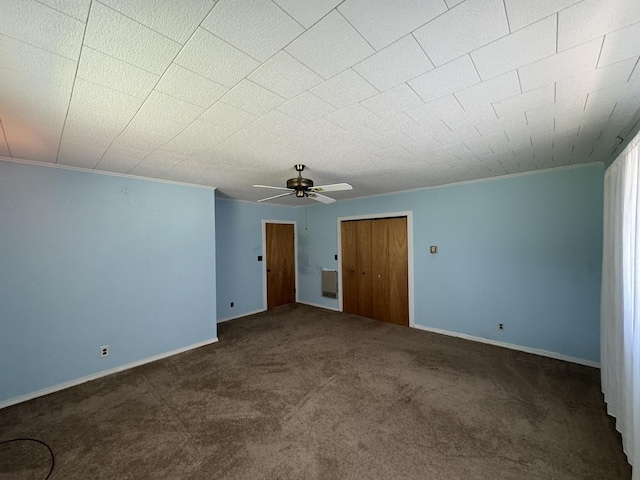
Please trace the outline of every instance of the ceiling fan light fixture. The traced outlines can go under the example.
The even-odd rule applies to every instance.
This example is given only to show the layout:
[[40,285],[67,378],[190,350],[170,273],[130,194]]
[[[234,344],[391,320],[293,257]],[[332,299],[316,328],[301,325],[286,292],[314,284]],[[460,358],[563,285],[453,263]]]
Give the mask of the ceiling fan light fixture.
[[296,191],[296,197],[304,197],[305,195],[305,194],[304,190],[299,189],[297,190]]

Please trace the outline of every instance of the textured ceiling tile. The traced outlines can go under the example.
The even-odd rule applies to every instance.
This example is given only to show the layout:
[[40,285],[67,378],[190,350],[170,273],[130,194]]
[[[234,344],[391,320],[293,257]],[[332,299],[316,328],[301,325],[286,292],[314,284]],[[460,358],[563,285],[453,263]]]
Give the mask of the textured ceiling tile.
[[152,30],[95,1],[92,5],[84,41],[85,45],[153,73],[160,74],[166,69],[180,49],[180,44]]
[[159,116],[152,113],[152,109],[140,109],[132,120],[128,126],[135,131],[142,131],[152,134],[151,138],[163,138],[165,143],[183,131],[186,126],[184,123],[179,123],[164,116]]
[[282,136],[288,133],[299,131],[303,125],[300,121],[276,110],[274,110],[267,113],[255,121],[252,125],[277,136]]
[[76,62],[67,58],[0,34],[0,51],[2,55],[2,68],[4,68],[42,79],[48,82],[56,83],[71,89],[77,66]]
[[40,2],[83,22],[86,22],[90,6],[91,0],[39,0]]
[[612,64],[631,57],[637,57],[640,53],[640,22],[623,29],[606,35],[599,61],[598,66],[601,67]]
[[178,123],[186,125],[191,123],[205,111],[204,108],[188,103],[176,98],[154,90],[145,101],[141,109],[142,113],[153,116],[163,117]]
[[71,86],[51,83],[36,76],[31,76],[27,73],[9,70],[0,67],[0,114],[3,118],[24,116],[34,119],[40,118],[46,121],[51,121],[55,119],[63,120],[65,115],[71,94]]
[[[169,140],[165,137],[148,132],[140,130],[130,126],[129,126],[114,140],[113,144],[138,150],[147,150],[152,151],[164,144]],[[65,129],[66,134],[67,129]]]
[[356,104],[343,108],[325,116],[326,119],[343,128],[348,129],[364,124],[378,120],[379,120],[379,117],[364,107],[359,104]]
[[225,86],[231,88],[252,71],[259,66],[259,62],[203,29],[199,28],[177,57],[175,63]]
[[203,22],[202,27],[218,36],[259,61],[263,62],[285,46],[305,30],[284,11],[270,0],[219,0],[215,7]]
[[323,100],[308,92],[306,92],[278,107],[281,112],[297,119],[304,123],[312,121],[334,112],[336,109]]
[[122,156],[105,154],[98,164],[96,166],[99,170],[117,173],[127,173],[138,164],[141,160]]
[[493,105],[498,117],[502,118],[515,111],[524,111],[541,106],[554,103],[555,97],[555,91],[553,83],[539,88],[520,94],[495,101]]
[[484,122],[476,125],[477,130],[484,136],[506,132],[509,137],[509,133],[514,130],[527,127],[527,121],[523,110],[519,112],[514,112],[509,115],[502,118]]
[[290,99],[322,82],[323,78],[318,75],[290,55],[283,51],[280,51],[248,76],[248,79],[285,98]]
[[326,79],[331,77],[352,66],[375,52],[350,24],[335,10],[326,16],[286,47],[286,51],[307,66]]
[[387,90],[416,77],[433,69],[433,65],[427,57],[412,35],[408,35],[353,67],[359,74],[380,91]]
[[159,76],[148,72],[137,67],[100,52],[86,46],[82,51],[77,76],[93,83],[113,89],[132,96],[144,99],[151,91],[159,78]]
[[418,126],[418,124],[408,117],[403,111],[392,116],[388,117],[368,123],[367,126],[378,133],[384,135],[389,132],[397,130],[402,131],[414,128]]
[[471,53],[471,57],[481,78],[485,80],[506,73],[519,67],[547,57],[556,53],[556,16],[552,16],[495,41]]
[[142,100],[78,78],[75,84],[68,115],[69,120],[94,126],[98,133],[102,132],[103,136],[109,136],[115,130],[122,131],[141,106]]
[[120,145],[116,145],[112,144],[105,152],[105,156],[109,155],[114,156],[118,156],[127,157],[133,159],[141,160],[146,157],[151,153],[150,150],[144,150],[134,149]]
[[405,113],[416,122],[420,124],[423,124],[438,120],[444,117],[455,115],[464,111],[460,104],[453,95],[449,95],[423,105],[409,109]]
[[464,56],[449,63],[441,66],[416,78],[407,82],[411,87],[426,102],[430,102],[478,83],[480,82],[477,72],[469,56]]
[[182,67],[173,62],[154,88],[158,91],[182,100],[186,102],[206,108],[211,106],[229,90],[229,89],[209,79]]
[[564,51],[518,69],[523,92],[527,91],[580,74],[588,72],[595,69],[603,40],[599,38],[589,42]]
[[337,108],[342,108],[348,106],[375,95],[379,92],[352,69],[348,69],[341,73],[313,88],[311,92]]
[[214,123],[225,126],[235,131],[239,130],[250,124],[259,117],[222,102],[217,102],[205,112],[201,115],[200,120]]
[[222,97],[220,101],[228,104],[257,116],[260,116],[284,103],[285,99],[248,80],[244,80]]
[[454,131],[473,126],[483,122],[492,122],[497,119],[496,113],[490,105],[486,104],[468,111],[464,111],[451,115],[445,116],[442,120],[450,129]]
[[255,148],[258,148],[277,139],[277,136],[253,126],[248,126],[234,134],[231,139],[233,139]]
[[128,172],[131,176],[132,175],[149,178],[155,178],[164,173],[175,165],[167,165],[141,162]]
[[416,38],[434,64],[440,66],[509,33],[503,0],[467,0],[414,32]]
[[517,72],[514,70],[455,93],[457,99],[466,110],[479,107],[484,104],[492,102],[521,93]]
[[418,2],[407,0],[347,0],[340,5],[338,9],[347,19],[367,40],[375,49],[380,50],[446,11],[446,4],[441,0],[425,0]]
[[215,0],[191,0],[169,1],[145,0],[100,0],[105,4],[125,15],[178,42],[184,44],[192,33],[205,17],[215,3]]
[[640,21],[640,9],[636,0],[613,0],[609,1],[595,0],[585,0],[559,12],[558,31],[558,49],[561,51],[600,37],[606,34],[623,28]]
[[522,28],[581,1],[582,0],[505,0],[505,4],[510,27],[512,32],[514,32]]
[[377,95],[361,102],[361,104],[374,113],[382,118],[391,116],[397,113],[423,104],[424,103],[408,85],[402,84],[392,89]]
[[555,86],[556,90],[556,103],[575,103],[576,101],[584,100],[586,94],[617,85],[622,87],[627,81],[636,64],[636,58],[632,58],[612,65],[596,69],[585,74],[569,78],[556,82]]
[[306,28],[310,27],[328,13],[342,1],[340,0],[273,0],[277,4],[303,26]]
[[77,59],[80,52],[85,24],[56,10],[34,1],[18,0],[3,0],[0,10],[0,33],[21,41],[25,42],[71,59]]
[[65,165],[83,168],[93,169],[102,157],[106,149],[102,147],[78,143],[63,140],[61,143],[57,163],[61,165]]
[[417,125],[412,128],[408,128],[403,131],[404,133],[415,141],[421,141],[430,139],[437,135],[448,135],[451,133],[451,129],[441,121],[439,120],[422,125]]
[[190,156],[198,154],[213,147],[231,136],[235,130],[222,125],[214,124],[197,120],[169,142],[161,147],[161,150]]
[[301,129],[300,132],[308,137],[315,142],[320,141],[324,141],[329,138],[346,133],[344,129],[329,121],[323,118],[321,118],[305,124]]

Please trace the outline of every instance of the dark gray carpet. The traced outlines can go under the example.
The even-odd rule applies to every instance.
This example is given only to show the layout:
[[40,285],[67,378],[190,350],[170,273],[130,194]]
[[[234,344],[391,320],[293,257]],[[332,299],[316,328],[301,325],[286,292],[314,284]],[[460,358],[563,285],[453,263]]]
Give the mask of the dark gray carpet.
[[[507,479],[608,480],[632,478],[611,419],[606,415],[596,369],[301,305],[293,305],[218,325],[221,342],[1,410],[0,441],[15,437],[34,437],[45,441],[54,449],[56,464],[52,479],[433,479],[440,480]],[[35,442],[0,445],[0,479],[44,479],[49,468],[48,450]]]

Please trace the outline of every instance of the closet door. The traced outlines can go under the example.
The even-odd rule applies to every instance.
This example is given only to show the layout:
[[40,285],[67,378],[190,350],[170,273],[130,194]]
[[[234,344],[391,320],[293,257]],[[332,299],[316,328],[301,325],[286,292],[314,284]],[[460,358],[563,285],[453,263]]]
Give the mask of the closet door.
[[407,221],[406,217],[367,220],[345,221],[341,223],[342,259],[342,287],[343,311],[387,322],[409,326],[408,291],[408,258]]
[[357,254],[358,285],[357,290],[357,314],[363,316],[372,317],[372,225],[373,220],[361,220],[356,222]]
[[372,313],[371,317],[378,320],[389,322],[390,312],[389,259],[389,219],[378,219],[372,222],[372,230],[371,234],[372,244],[371,252],[372,256]]
[[342,274],[343,311],[347,313],[358,314],[358,287],[359,273],[357,265],[357,239],[356,222],[352,221],[341,222]]
[[388,219],[389,224],[389,286],[390,290],[389,303],[390,310],[388,322],[409,326],[408,276],[408,252],[407,229],[407,221],[406,217]]

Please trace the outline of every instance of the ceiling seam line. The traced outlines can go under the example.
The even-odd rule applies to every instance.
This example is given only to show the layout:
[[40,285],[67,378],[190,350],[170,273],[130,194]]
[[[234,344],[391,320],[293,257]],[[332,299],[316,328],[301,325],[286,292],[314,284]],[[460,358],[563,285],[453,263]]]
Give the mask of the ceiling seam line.
[[6,134],[1,118],[0,119],[0,128],[2,131],[3,137],[7,146],[7,151],[8,149],[9,153],[10,158],[14,158],[13,157]]
[[[81,59],[82,55],[82,51],[88,27],[88,18],[87,21],[84,25],[84,29],[79,52],[72,84],[66,111],[62,127],[60,134],[60,137],[56,154],[55,163],[57,164],[59,159],[60,151],[69,114],[71,105],[75,90],[76,82],[78,78],[78,73]],[[93,6],[93,0],[90,0],[89,12]]]

